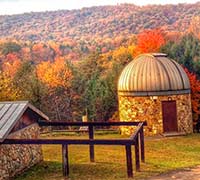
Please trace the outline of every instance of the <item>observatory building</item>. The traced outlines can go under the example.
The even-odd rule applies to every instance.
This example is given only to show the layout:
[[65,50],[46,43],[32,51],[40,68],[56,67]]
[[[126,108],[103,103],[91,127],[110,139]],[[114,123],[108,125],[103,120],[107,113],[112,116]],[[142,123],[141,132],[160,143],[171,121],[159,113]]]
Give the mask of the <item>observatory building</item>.
[[[121,73],[118,82],[118,89],[119,109],[120,121],[147,121],[147,126],[145,130],[145,135],[164,134],[186,134],[194,132],[193,131],[192,114],[191,105],[190,84],[187,75],[182,67],[178,63],[171,59],[165,54],[157,53],[151,54],[143,54],[137,57],[126,66]],[[121,130],[122,134],[130,134],[132,128],[122,127]]]

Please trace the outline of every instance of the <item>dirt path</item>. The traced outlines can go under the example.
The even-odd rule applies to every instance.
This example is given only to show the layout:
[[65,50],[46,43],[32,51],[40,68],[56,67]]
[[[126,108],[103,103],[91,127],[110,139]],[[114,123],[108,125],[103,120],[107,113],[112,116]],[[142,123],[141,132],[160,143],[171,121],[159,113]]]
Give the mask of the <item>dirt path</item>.
[[200,180],[200,166],[198,166],[194,168],[186,168],[182,170],[178,171],[174,171],[166,174],[163,174],[146,179],[149,180]]

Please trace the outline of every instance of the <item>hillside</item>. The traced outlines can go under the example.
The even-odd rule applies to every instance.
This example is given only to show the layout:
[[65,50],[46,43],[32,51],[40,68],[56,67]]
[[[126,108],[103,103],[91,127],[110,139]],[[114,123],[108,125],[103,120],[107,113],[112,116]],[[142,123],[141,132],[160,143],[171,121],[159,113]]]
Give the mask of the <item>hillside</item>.
[[78,10],[63,10],[50,12],[30,13],[8,16],[0,16],[0,38],[14,38],[18,40],[45,41],[53,40],[58,41],[62,41],[69,38],[78,41],[95,39],[102,38],[112,38],[112,37],[128,35],[137,33],[144,29],[151,29],[159,27],[167,31],[178,31],[182,32],[187,31],[192,17],[200,15],[200,2],[195,4],[164,5],[154,5],[141,7],[129,4],[124,4],[113,6],[104,6],[85,8]]
[[[115,6],[107,6],[87,8],[79,10],[36,13],[30,13],[12,16],[0,16],[0,101],[17,100],[28,100],[48,115],[51,119],[58,120],[62,119],[71,120],[81,120],[83,115],[87,112],[90,120],[116,120],[119,118],[117,113],[118,107],[117,81],[123,67],[138,55],[143,53],[162,52],[168,54],[170,58],[174,59],[186,68],[190,80],[192,91],[192,106],[194,121],[194,125],[200,115],[199,109],[200,105],[200,65],[200,3],[195,4],[189,4],[158,6],[151,6],[139,7],[127,4]],[[153,29],[144,31],[144,29],[152,28]],[[193,32],[191,33],[181,33],[183,32]],[[159,27],[162,29],[155,29]]]

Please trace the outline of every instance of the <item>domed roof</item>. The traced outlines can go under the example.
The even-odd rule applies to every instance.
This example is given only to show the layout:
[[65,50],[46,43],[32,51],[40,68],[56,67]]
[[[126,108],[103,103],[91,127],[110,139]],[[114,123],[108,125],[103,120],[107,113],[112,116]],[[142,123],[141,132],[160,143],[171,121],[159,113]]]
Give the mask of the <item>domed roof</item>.
[[187,75],[182,67],[177,63],[173,60],[168,58],[166,54],[156,53],[151,54],[143,54],[137,57],[126,66],[123,70],[119,78],[118,83],[118,91],[119,95],[132,96],[141,96],[164,95],[183,94],[190,93],[190,84]]

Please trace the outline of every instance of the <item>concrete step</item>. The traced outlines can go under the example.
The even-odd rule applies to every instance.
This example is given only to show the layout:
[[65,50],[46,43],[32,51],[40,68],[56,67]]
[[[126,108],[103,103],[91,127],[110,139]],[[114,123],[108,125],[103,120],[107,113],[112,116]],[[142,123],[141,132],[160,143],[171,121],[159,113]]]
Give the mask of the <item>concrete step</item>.
[[167,137],[179,136],[183,136],[187,134],[184,132],[167,132],[162,134],[164,135],[162,136]]

